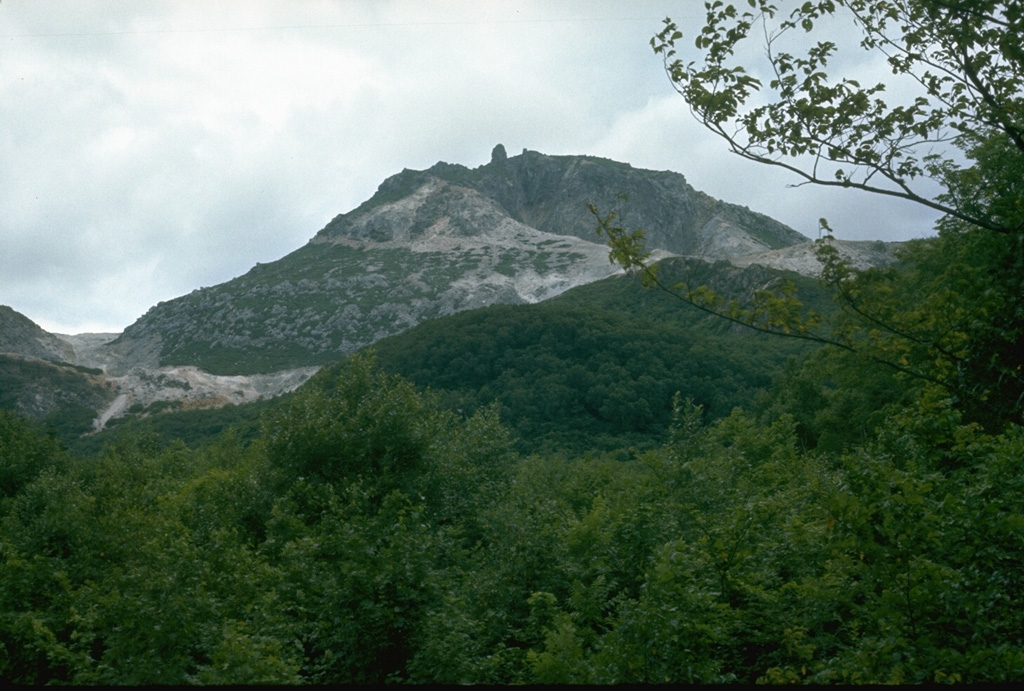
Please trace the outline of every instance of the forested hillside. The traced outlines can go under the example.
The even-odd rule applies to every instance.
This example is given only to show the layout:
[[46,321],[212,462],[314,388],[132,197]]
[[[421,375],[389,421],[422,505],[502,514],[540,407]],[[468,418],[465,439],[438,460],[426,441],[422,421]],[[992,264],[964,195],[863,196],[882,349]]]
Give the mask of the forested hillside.
[[[545,408],[521,432],[549,440],[539,445],[500,423],[515,405],[505,402],[455,412],[452,400],[491,382],[468,355],[492,334],[507,331],[508,353],[494,355],[522,380],[560,375],[575,333],[580,369],[594,377],[607,367],[600,354],[628,352],[632,329],[659,323],[682,340],[654,338],[640,356],[693,360],[693,335],[682,324],[710,319],[721,328],[698,339],[723,355],[732,344],[778,353],[779,335],[739,335],[738,327],[621,278],[545,306],[496,307],[459,316],[456,367],[419,357],[443,341],[430,331],[449,321],[429,322],[380,349],[403,351],[439,384],[429,393],[362,354],[319,373],[296,394],[264,410],[256,430],[217,433],[205,444],[163,443],[143,427],[127,426],[98,452],[71,454],[42,430],[5,412],[0,419],[0,628],[0,677],[21,683],[130,684],[181,683],[412,683],[907,682],[1012,680],[1024,677],[1024,608],[1014,595],[1023,587],[1022,428],[1007,419],[989,432],[938,385],[838,348],[816,348],[790,363],[750,405],[714,416],[684,396],[674,396],[664,431],[652,423],[647,448],[611,447],[615,434],[594,440],[607,451],[580,449],[582,434],[558,436]],[[856,279],[879,287],[896,280],[904,289],[928,285],[961,243],[943,238],[912,244],[894,269]],[[590,296],[605,300],[616,290],[648,299],[630,319],[610,309],[589,321],[579,317]],[[660,392],[661,382],[639,377],[628,390]]]
[[[40,430],[5,413],[1,421],[0,625],[4,631],[0,676],[21,683],[70,682],[78,684],[422,682],[481,683],[721,681],[969,681],[1018,678],[1024,670],[1024,654],[1018,644],[1024,611],[1013,594],[1023,585],[1020,459],[1024,438],[1016,425],[995,436],[964,422],[948,400],[921,398],[855,420],[846,401],[817,386],[822,409],[847,427],[870,427],[869,439],[835,451],[808,450],[783,387],[760,418],[739,409],[710,424],[699,407],[677,398],[662,444],[636,455],[520,455],[493,406],[462,416],[400,377],[382,373],[365,357],[351,357],[344,366],[318,375],[283,407],[268,414],[252,444],[228,432],[202,448],[162,447],[144,433],[126,434],[93,457],[73,457]],[[816,364],[849,379],[878,379],[883,390],[896,384],[888,371],[828,358]]]
[[[534,305],[494,306],[424,323],[372,346],[380,366],[440,395],[447,408],[472,412],[497,401],[500,419],[514,431],[519,451],[557,451],[574,455],[661,444],[670,425],[673,395],[679,394],[701,405],[710,421],[726,416],[736,407],[751,409],[758,395],[782,372],[789,358],[807,353],[815,345],[787,339],[765,338],[683,305],[665,294],[645,292],[635,277],[617,276],[570,290],[557,298]],[[757,266],[742,270],[675,258],[661,263],[664,274],[711,282],[728,294],[749,297],[752,285],[776,284],[784,280],[780,273]],[[809,299],[826,297],[814,281],[790,274],[787,278],[801,282]]]
[[[683,305],[666,294],[645,291],[635,277],[617,276],[572,289],[554,299],[533,305],[496,305],[428,321],[370,347],[381,369],[410,379],[420,390],[433,389],[444,408],[469,413],[497,402],[501,421],[515,432],[515,447],[521,452],[555,451],[573,454],[648,447],[662,443],[669,424],[673,397],[677,392],[702,404],[710,421],[729,414],[735,406],[750,407],[793,358],[807,352],[814,344],[782,339],[768,339]],[[76,451],[95,452],[111,439],[146,428],[163,445],[177,439],[195,447],[234,425],[248,441],[256,434],[261,415],[283,402],[270,400],[209,410],[143,409],[109,421],[104,433],[68,440]],[[740,269],[722,263],[713,265],[698,260],[677,258],[662,262],[665,275],[712,284],[727,294],[749,301],[753,288],[797,281],[807,301],[825,311],[831,308],[827,294],[811,279],[758,266]]]
[[59,437],[68,444],[90,432],[98,412],[114,398],[114,390],[99,377],[99,370],[11,354],[0,353],[0,410],[17,411],[28,417],[42,421]]

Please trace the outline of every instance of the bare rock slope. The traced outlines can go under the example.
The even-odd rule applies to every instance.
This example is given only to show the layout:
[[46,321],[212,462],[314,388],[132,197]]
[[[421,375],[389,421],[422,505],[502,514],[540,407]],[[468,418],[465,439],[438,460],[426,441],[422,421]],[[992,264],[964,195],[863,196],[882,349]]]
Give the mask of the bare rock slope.
[[[740,268],[756,264],[782,270],[791,271],[810,277],[820,276],[822,265],[815,254],[815,243],[809,241],[781,249],[763,251],[731,258],[730,262]],[[890,265],[895,262],[895,251],[901,243],[889,243],[878,241],[853,241],[831,240],[840,257],[854,268],[859,270]]]
[[69,361],[72,352],[70,346],[62,339],[44,330],[28,318],[8,306],[0,305],[0,353],[12,353],[52,361]]

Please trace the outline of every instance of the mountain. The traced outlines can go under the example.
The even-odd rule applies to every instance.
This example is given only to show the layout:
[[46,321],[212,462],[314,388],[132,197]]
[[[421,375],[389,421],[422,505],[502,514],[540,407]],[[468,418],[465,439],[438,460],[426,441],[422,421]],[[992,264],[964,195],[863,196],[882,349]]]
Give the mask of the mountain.
[[[259,264],[242,276],[154,306],[121,334],[51,335],[9,308],[0,308],[0,353],[6,353],[0,375],[5,405],[39,418],[73,419],[78,430],[88,411],[90,424],[100,429],[111,419],[166,410],[205,408],[255,401],[292,391],[322,366],[420,323],[490,305],[539,303],[620,273],[608,260],[608,249],[597,235],[591,203],[603,214],[614,208],[624,227],[644,229],[655,259],[681,258],[689,286],[707,284],[739,299],[780,279],[778,268],[815,276],[818,268],[810,240],[770,218],[697,192],[679,173],[638,169],[627,164],[588,156],[551,156],[529,151],[510,158],[499,144],[488,163],[474,169],[441,162],[424,171],[405,170],[386,179],[366,203],[333,219],[304,246],[275,262]],[[839,253],[858,267],[891,262],[891,244],[838,242]]]
[[98,370],[10,353],[0,353],[0,410],[13,410],[27,417],[46,422],[60,436],[66,439],[74,438],[92,430],[94,421],[111,403],[117,395],[117,387]]
[[249,374],[328,364],[368,344],[427,320],[490,304],[534,303],[618,272],[610,263],[587,205],[619,205],[623,223],[646,230],[649,247],[661,251],[659,255],[682,254],[719,260],[772,251],[807,242],[807,238],[766,216],[714,199],[693,189],[679,173],[640,170],[622,163],[587,156],[549,156],[529,151],[509,158],[499,144],[488,163],[475,169],[441,162],[425,171],[406,170],[385,180],[371,198],[351,212],[337,216],[303,247],[277,261],[257,266],[243,276],[155,306],[106,348],[111,370],[123,372],[132,366],[194,365],[217,374]]
[[[445,407],[468,415],[496,403],[503,422],[514,431],[515,445],[523,454],[554,453],[580,454],[633,447],[639,450],[664,441],[676,392],[702,406],[709,422],[729,414],[737,405],[748,409],[792,359],[814,347],[800,340],[767,337],[698,311],[661,291],[645,291],[635,277],[621,274],[567,290],[556,297],[534,304],[492,305],[426,321],[371,345],[377,366],[436,393]],[[164,441],[183,440],[195,445],[232,425],[250,438],[258,432],[263,414],[287,402],[278,399],[214,410],[192,408],[203,401],[194,399],[175,407],[172,395],[195,395],[201,377],[208,385],[219,381],[226,396],[236,392],[228,383],[243,380],[271,379],[274,375],[213,376],[192,368],[166,367],[156,372],[139,368],[117,379],[124,390],[148,380],[149,407],[141,396],[106,423],[114,435],[136,416],[150,417],[146,428]],[[813,279],[757,265],[741,268],[723,261],[712,264],[695,258],[672,257],[661,261],[661,274],[666,281],[705,284],[728,299],[748,300],[752,292],[790,279],[810,308],[824,314],[834,307],[829,294]],[[98,450],[108,437],[102,435],[74,441],[78,450]],[[175,377],[192,370],[192,390],[174,388]],[[342,361],[321,374],[329,379],[346,366]]]
[[[519,156],[508,158],[501,145],[496,146],[489,164],[473,169],[442,162],[425,171],[406,170],[386,180],[372,198],[354,212],[337,217],[316,236],[319,240],[346,235],[370,236],[380,227],[370,219],[368,234],[364,214],[376,217],[372,210],[422,191],[432,180],[445,181],[491,200],[510,218],[545,233],[573,236],[589,242],[597,241],[595,220],[588,210],[590,203],[605,211],[614,204],[624,225],[645,229],[648,246],[672,253],[714,260],[785,247],[808,241],[806,237],[770,218],[745,208],[719,201],[690,187],[683,175],[673,172],[636,169],[627,164],[590,156],[550,156],[526,150]],[[423,207],[411,225],[414,235],[430,223],[434,205]],[[464,225],[463,231],[473,233],[472,223]]]
[[156,411],[206,409],[257,401],[294,390],[313,374],[317,368],[297,368],[269,374],[216,376],[192,366],[155,368],[140,366],[127,367],[108,346],[119,334],[83,334],[70,336],[48,333],[25,316],[6,306],[0,306],[0,410],[12,410],[30,418],[43,421],[66,441],[102,428],[112,419],[130,415],[147,415]]

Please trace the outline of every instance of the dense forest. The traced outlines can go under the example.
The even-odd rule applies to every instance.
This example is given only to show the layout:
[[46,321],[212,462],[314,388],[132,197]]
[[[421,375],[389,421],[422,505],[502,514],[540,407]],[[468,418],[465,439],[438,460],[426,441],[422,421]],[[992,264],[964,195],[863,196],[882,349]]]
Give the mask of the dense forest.
[[[427,360],[409,379],[386,371],[370,353],[325,369],[293,396],[260,409],[258,419],[187,445],[135,423],[111,434],[98,452],[71,452],[44,429],[5,413],[0,420],[0,629],[0,677],[22,683],[67,682],[78,684],[424,682],[471,683],[729,681],[889,682],[1014,679],[1024,675],[1024,608],[1015,596],[1024,585],[1024,479],[1019,472],[1024,436],[1016,422],[975,421],[939,386],[835,348],[816,348],[783,363],[746,405],[712,415],[695,398],[669,397],[665,427],[651,423],[647,443],[608,447],[614,433],[584,451],[581,435],[563,435],[543,400],[513,408],[517,396],[529,398],[552,384],[516,389],[518,378],[572,376],[561,360],[519,371],[508,381],[478,373],[479,362],[554,358],[576,328],[580,368],[596,378],[610,365],[595,354],[632,352],[630,333],[648,336],[650,358],[668,369],[692,358],[693,343],[674,329],[616,332],[614,311],[587,322],[575,307],[501,307],[458,326],[467,353],[504,327],[537,349],[553,331],[552,351],[533,359],[531,349],[465,361],[461,383]],[[918,283],[944,267],[939,255],[960,243],[941,238],[912,244],[899,266],[861,281]],[[483,392],[496,382],[509,384],[508,400],[479,405],[461,391]],[[662,383],[624,369],[633,389],[660,401]],[[717,336],[749,346],[778,336],[740,337],[727,328]],[[638,435],[637,418],[611,418],[610,428]],[[438,387],[414,384],[415,377],[433,378]],[[725,377],[723,400],[735,393]]]
[[[585,291],[540,305],[496,308],[431,323],[321,371],[290,397],[205,418],[176,413],[123,425],[89,447],[68,446],[55,430],[0,411],[0,679],[25,684],[461,683],[909,683],[1010,681],[1024,679],[1024,373],[1024,95],[1024,57],[1019,46],[1024,14],[1015,2],[807,2],[783,17],[765,0],[751,0],[757,16],[783,31],[814,31],[821,18],[847,7],[867,36],[862,47],[893,49],[893,71],[913,75],[931,100],[889,108],[870,85],[829,81],[826,66],[834,45],[816,44],[805,57],[769,52],[777,77],[767,98],[744,110],[757,80],[731,65],[734,45],[750,36],[776,38],[753,13],[712,2],[696,47],[707,52],[704,64],[672,61],[679,33],[671,22],[652,43],[696,116],[754,161],[817,155],[809,183],[832,161],[840,184],[872,192],[886,178],[897,196],[944,211],[936,237],[906,243],[893,266],[856,272],[821,241],[823,305],[811,287],[787,281],[744,302],[647,260],[642,232],[617,227],[614,214],[597,218],[615,259],[630,272],[615,288],[640,297],[645,308],[611,309]],[[916,153],[951,132],[960,160]],[[944,193],[926,201],[910,185],[922,175],[942,184]]]

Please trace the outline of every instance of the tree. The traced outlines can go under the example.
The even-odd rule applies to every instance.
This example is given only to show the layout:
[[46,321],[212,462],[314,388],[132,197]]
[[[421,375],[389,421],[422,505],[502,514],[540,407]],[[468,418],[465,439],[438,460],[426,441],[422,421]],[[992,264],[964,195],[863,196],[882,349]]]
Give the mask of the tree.
[[9,411],[0,410],[0,499],[14,496],[41,473],[46,467],[63,465],[64,455],[58,443],[26,420]]
[[[894,271],[857,272],[840,260],[826,219],[819,221],[827,236],[818,243],[824,279],[841,309],[834,320],[806,312],[792,289],[758,293],[748,305],[727,304],[709,289],[664,285],[647,260],[642,231],[627,231],[616,224],[614,214],[599,218],[599,232],[608,236],[613,260],[640,274],[645,284],[659,287],[704,310],[757,329],[837,347],[893,369],[909,382],[944,392],[972,419],[995,431],[1008,421],[1020,422],[1024,404],[1024,378],[1019,343],[1024,337],[1024,54],[1018,42],[1024,26],[1024,10],[1018,2],[938,0],[822,0],[803,2],[785,14],[767,0],[747,0],[747,10],[716,0],[706,2],[706,24],[694,40],[703,60],[684,62],[676,52],[682,33],[669,18],[650,44],[664,59],[668,76],[697,119],[741,157],[796,173],[804,184],[840,186],[903,199],[943,212],[938,241],[911,245]],[[829,75],[840,46],[828,36],[841,15],[851,18],[862,34],[858,47],[885,58],[902,90],[886,100],[887,84],[863,85],[855,79]],[[747,41],[763,41],[766,80],[736,62],[737,52]]]
[[[953,143],[970,155],[969,147],[983,132],[986,139],[1003,143],[1017,158],[1024,157],[1024,52],[1018,39],[1024,31],[1024,10],[1019,2],[992,0],[821,0],[804,2],[785,16],[769,0],[748,0],[749,12],[718,0],[706,3],[706,23],[694,43],[704,54],[702,64],[677,59],[676,43],[683,35],[670,19],[650,44],[663,57],[670,78],[699,121],[726,141],[733,152],[756,162],[783,167],[808,183],[855,188],[918,202],[975,226],[1010,234],[1024,229],[1020,211],[1005,218],[970,195],[957,194],[961,187],[973,188],[978,169],[964,168],[944,145]],[[860,48],[883,55],[903,90],[889,102],[882,98],[887,84],[863,85],[848,77],[832,78],[826,70],[840,47],[832,40],[815,40],[800,56],[787,51],[791,43],[800,43],[799,31],[817,36],[835,24],[825,21],[843,14],[849,16],[862,33]],[[733,61],[738,46],[755,35],[764,45],[769,77],[767,94],[762,81]],[[915,184],[929,177],[943,184],[948,192],[931,198]],[[752,104],[754,92],[768,103]]]
[[[627,628],[606,650],[622,652],[629,672],[652,665],[657,674],[714,678],[736,670],[757,681],[868,682],[1011,680],[1021,678],[1020,608],[1011,602],[1019,580],[1005,568],[1021,558],[1020,422],[1024,403],[1024,183],[1024,53],[1019,46],[1024,10],[1020,3],[946,0],[820,0],[803,3],[785,15],[763,0],[748,0],[748,13],[716,0],[707,3],[707,24],[695,40],[704,62],[683,64],[674,51],[682,35],[670,20],[651,45],[665,57],[669,76],[698,119],[740,156],[797,173],[805,184],[836,185],[896,197],[942,211],[938,237],[906,244],[895,267],[858,272],[843,263],[827,238],[820,245],[824,279],[841,309],[827,320],[806,313],[793,293],[761,294],[746,305],[727,304],[708,289],[665,286],[644,251],[643,234],[616,226],[614,214],[598,219],[615,259],[650,284],[717,315],[758,329],[820,342],[888,367],[908,385],[906,398],[881,410],[883,422],[841,454],[835,449],[790,456],[794,468],[818,468],[819,480],[780,482],[778,496],[742,500],[736,522],[725,512],[708,522],[710,544],[770,507],[796,508],[792,518],[772,518],[752,534],[770,536],[765,544],[740,543],[747,551],[699,552],[700,542],[680,540],[660,555],[636,608],[647,628],[637,636]],[[824,34],[843,12],[862,30],[861,47],[884,55],[895,75],[917,89],[883,99],[886,88],[828,76],[839,46]],[[763,35],[770,77],[763,82],[734,61],[743,42]],[[735,459],[738,434],[732,431],[720,465],[704,466],[716,472]],[[704,648],[702,669],[681,655],[664,654],[670,641],[674,652]],[[829,361],[847,378],[859,364],[846,356]],[[727,577],[700,589],[683,580],[720,573]],[[699,498],[714,499],[714,484],[701,477]],[[809,43],[796,58],[785,43],[795,37]],[[868,416],[858,412],[840,417],[844,424],[867,422]],[[755,487],[770,487],[779,470],[772,468]],[[784,579],[770,580],[774,563],[786,568]],[[940,193],[926,194],[928,180],[940,184]],[[701,506],[696,521],[715,514]],[[728,567],[698,571],[693,564]],[[718,601],[723,593],[745,597]]]
[[382,496],[406,479],[420,465],[437,422],[436,417],[408,381],[376,371],[372,354],[354,356],[335,368],[319,374],[289,402],[288,408],[267,422],[265,432],[269,457],[273,464],[296,476],[317,478],[329,482],[341,482],[364,474],[378,486]]

